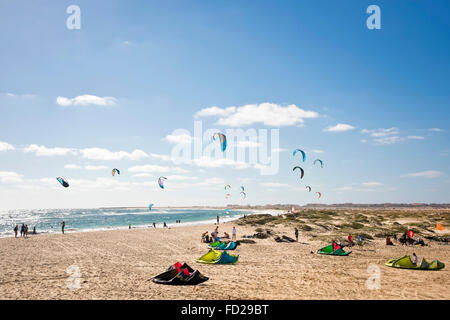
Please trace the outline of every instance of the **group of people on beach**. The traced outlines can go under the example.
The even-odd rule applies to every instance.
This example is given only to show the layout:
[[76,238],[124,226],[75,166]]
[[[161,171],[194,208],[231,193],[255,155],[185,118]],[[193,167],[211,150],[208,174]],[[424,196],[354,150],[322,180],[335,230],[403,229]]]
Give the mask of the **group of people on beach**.
[[[219,237],[219,226],[216,226],[216,227],[212,233],[211,231],[211,236],[209,236],[208,231],[206,231],[202,234],[201,238],[201,242],[204,243],[209,243],[213,242],[218,241],[222,238],[223,239],[230,239],[230,235],[226,232],[224,232],[224,236],[223,237]],[[233,226],[232,231],[232,236],[231,240],[234,241],[236,241],[236,236],[237,232],[235,226]]]
[[[28,225],[22,224],[22,225],[20,229],[20,237],[28,238]],[[15,236],[17,239],[18,235],[18,231],[19,229],[18,225],[16,225],[13,230],[14,230]],[[36,234],[36,227],[34,227],[33,230],[32,234]]]
[[[28,233],[29,228],[27,224],[26,226],[23,222],[22,225],[20,228],[20,237],[28,238],[29,231]],[[16,225],[13,229],[15,236],[16,239],[18,236],[19,227],[16,223]],[[64,220],[61,224],[62,226],[62,234],[64,234],[65,224]],[[31,234],[37,234],[36,227],[35,225]]]

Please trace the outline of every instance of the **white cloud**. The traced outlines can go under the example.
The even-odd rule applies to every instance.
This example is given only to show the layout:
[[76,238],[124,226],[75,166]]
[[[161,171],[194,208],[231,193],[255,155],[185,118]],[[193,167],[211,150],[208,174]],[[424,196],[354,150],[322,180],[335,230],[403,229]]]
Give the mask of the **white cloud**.
[[92,171],[99,170],[105,170],[109,168],[106,166],[101,165],[99,166],[92,165],[88,165],[84,167],[86,168],[84,169]]
[[410,139],[415,140],[422,140],[426,139],[422,136],[409,136],[406,138]]
[[104,106],[112,106],[117,104],[117,99],[113,97],[100,97],[93,95],[86,94],[70,98],[58,96],[56,100],[57,104],[64,107],[75,106],[85,106],[89,105]]
[[422,172],[410,173],[403,176],[404,177],[417,177],[432,178],[436,178],[442,176],[443,174],[442,172],[434,170],[427,170]]
[[204,156],[203,157],[197,158],[192,161],[193,163],[199,167],[206,168],[215,168],[224,166],[228,166],[233,168],[236,169],[244,169],[249,168],[249,164],[240,161],[236,161],[232,159],[222,158],[218,159],[214,159]]
[[178,173],[186,173],[189,171],[184,169],[176,167],[172,167],[155,165],[143,165],[139,166],[134,166],[129,168],[128,171],[134,173],[165,173],[169,172]]
[[216,106],[212,106],[212,107],[202,109],[195,114],[195,118],[213,116],[227,116],[235,112],[236,112],[236,107],[232,106],[232,107],[225,108],[221,108]]
[[164,140],[172,144],[190,144],[192,140],[192,137],[188,134],[174,134],[176,135],[169,134],[162,140]]
[[196,177],[180,175],[168,175],[165,177],[169,180],[178,181],[195,180],[199,179]]
[[149,156],[143,151],[139,149],[136,149],[130,153],[130,152],[123,151],[113,152],[106,149],[94,147],[95,148],[91,148],[81,149],[80,151],[83,157],[92,160],[100,160],[105,161],[116,160],[114,161],[121,160],[130,160],[135,161],[143,159]]
[[171,161],[171,157],[167,155],[163,155],[159,154],[149,153],[150,157],[164,161]]
[[3,151],[15,150],[14,146],[6,142],[4,142],[0,141],[0,152]]
[[49,148],[45,146],[41,146],[34,144],[25,147],[23,151],[26,153],[33,153],[38,156],[61,156],[74,155],[78,154],[76,149],[68,148],[57,147]]
[[276,153],[286,152],[288,150],[284,148],[273,148],[272,147],[271,152]]
[[353,190],[353,187],[349,186],[346,186],[337,188],[333,189],[336,191],[348,191]]
[[69,169],[81,169],[81,166],[74,164],[66,164],[64,167],[64,168]]
[[320,154],[325,152],[322,150],[316,149],[311,150],[312,153],[319,154]]
[[263,187],[272,188],[280,188],[291,187],[289,186],[291,185],[282,183],[274,182],[264,182],[259,184]]
[[0,171],[0,182],[7,183],[12,183],[21,182],[22,180],[22,175],[15,172],[7,171]]
[[440,128],[430,128],[427,130],[434,132],[443,132],[446,131]]
[[364,182],[361,184],[365,187],[373,187],[382,186],[383,184],[379,182],[373,181],[371,182]]
[[260,143],[253,141],[246,141],[242,140],[244,141],[237,141],[236,143],[236,147],[239,148],[256,148],[260,146]]
[[334,126],[330,126],[324,129],[324,131],[329,132],[343,132],[355,129],[355,127],[353,126],[348,124],[338,123],[338,124]]
[[146,177],[145,178],[149,177],[153,177],[153,174],[149,173],[136,173],[138,174],[134,174],[133,177],[140,177],[138,178],[142,177]]
[[[369,136],[373,138],[373,142],[377,144],[383,145],[387,145],[394,144],[399,142],[404,141],[405,138],[398,136],[400,133],[399,129],[395,127],[391,127],[393,128],[380,128],[371,130],[365,129],[361,130],[361,133],[368,134],[369,134]],[[368,140],[364,139],[360,141],[364,143]]]
[[385,137],[374,139],[374,143],[375,142],[379,144],[384,145],[394,144],[399,142],[403,140],[403,139],[398,136],[388,136],[390,137]]
[[36,98],[36,95],[32,94],[16,94],[7,92],[5,95],[10,98],[16,98],[21,99],[19,98],[28,99],[32,99]]
[[269,126],[281,127],[282,126],[291,126],[303,124],[305,118],[316,118],[320,115],[316,112],[310,111],[306,111],[293,104],[287,106],[283,106],[272,103],[263,103],[259,104],[249,104],[238,107],[229,107],[225,108],[213,107],[203,109],[196,113],[196,117],[207,116],[219,116],[217,123],[219,125],[234,127],[245,126],[256,124],[263,124]]
[[388,136],[397,135],[400,133],[398,128],[394,127],[390,128],[380,128],[371,130],[365,129],[361,130],[361,133],[370,134],[370,136],[375,138],[380,137],[384,137]]

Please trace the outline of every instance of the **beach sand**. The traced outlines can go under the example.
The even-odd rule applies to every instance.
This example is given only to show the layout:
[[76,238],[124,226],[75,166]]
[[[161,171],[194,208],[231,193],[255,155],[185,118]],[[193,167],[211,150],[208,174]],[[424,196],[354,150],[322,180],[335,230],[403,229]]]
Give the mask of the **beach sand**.
[[[241,255],[236,265],[207,265],[196,263],[196,259],[208,251],[206,244],[200,242],[200,234],[205,231],[213,232],[214,224],[166,229],[158,228],[85,232],[31,236],[27,239],[0,238],[0,299],[351,299],[450,299],[450,246],[432,242],[429,247],[387,247],[384,240],[375,240],[363,247],[353,247],[350,255],[346,257],[320,255],[314,252],[330,243],[323,241],[313,241],[301,231],[299,243],[277,243],[272,238],[255,240],[256,244],[242,244],[232,253]],[[166,286],[153,283],[150,278],[164,271],[176,261],[185,262],[211,279],[199,286]],[[387,267],[383,264],[390,258],[412,253],[414,250],[421,261],[423,256],[428,260],[438,259],[446,264],[445,270],[437,271],[402,270]],[[380,274],[380,289],[368,289],[365,282],[372,274],[367,271],[370,265],[378,266]],[[80,269],[81,280],[79,289],[68,289],[67,284],[71,279],[66,271],[69,266],[76,266]],[[255,233],[255,227],[237,225],[238,238]],[[271,229],[294,238],[293,229],[281,225]],[[231,232],[233,222],[220,224],[219,233]]]

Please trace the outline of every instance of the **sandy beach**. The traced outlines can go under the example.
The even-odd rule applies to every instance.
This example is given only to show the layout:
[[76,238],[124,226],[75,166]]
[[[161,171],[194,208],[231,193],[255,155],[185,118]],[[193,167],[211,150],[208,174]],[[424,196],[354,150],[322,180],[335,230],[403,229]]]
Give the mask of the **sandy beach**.
[[[0,299],[352,299],[450,299],[450,246],[434,242],[426,247],[386,246],[384,239],[374,239],[362,247],[353,246],[351,255],[345,257],[318,255],[316,251],[330,242],[322,240],[311,240],[310,233],[300,231],[299,243],[276,243],[273,238],[253,239],[256,243],[243,243],[232,253],[241,255],[236,265],[207,265],[196,263],[196,259],[208,251],[206,244],[200,242],[200,234],[206,230],[210,232],[216,227],[212,224],[166,229],[157,228],[84,232],[74,233],[38,235],[24,239],[6,238],[0,239]],[[199,286],[166,286],[153,283],[150,278],[164,271],[176,261],[185,262],[211,279]],[[420,260],[424,257],[428,260],[437,259],[447,264],[442,271],[425,271],[394,269],[383,265],[388,259],[416,252]],[[219,231],[231,233],[232,226],[237,225],[238,241],[244,235],[255,234],[255,227],[251,225],[238,225],[234,222],[220,224]],[[367,268],[372,265],[378,266],[380,271],[380,289],[367,289],[366,282],[371,275]],[[71,266],[79,268],[81,279],[79,289],[68,289],[67,285],[70,275],[65,271]],[[292,227],[280,224],[271,226],[271,230],[280,235],[294,236]]]

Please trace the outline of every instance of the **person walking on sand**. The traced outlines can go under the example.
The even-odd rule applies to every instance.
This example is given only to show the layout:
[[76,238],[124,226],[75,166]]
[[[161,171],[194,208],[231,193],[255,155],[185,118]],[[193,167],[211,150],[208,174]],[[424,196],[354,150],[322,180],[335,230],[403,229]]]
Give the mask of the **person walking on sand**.
[[236,230],[235,226],[233,226],[232,231],[232,241],[236,241]]
[[299,232],[297,228],[295,226],[295,234],[296,240],[298,243],[298,240]]
[[61,224],[62,226],[62,234],[64,234],[65,222],[64,220]]
[[15,238],[17,238],[18,232],[18,226],[16,223],[16,225],[13,230],[14,230],[15,236]]

